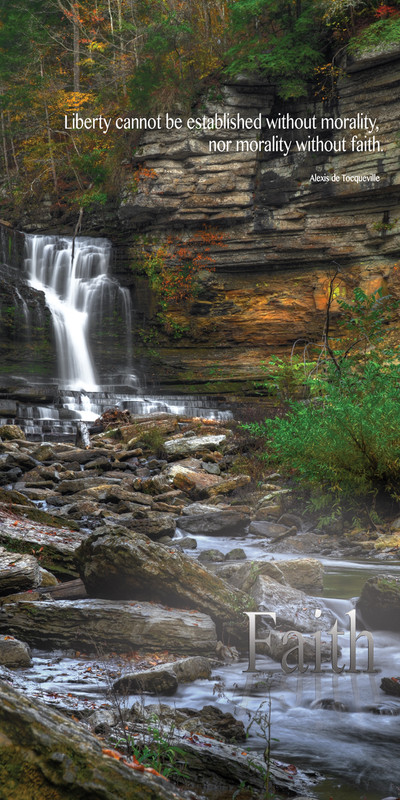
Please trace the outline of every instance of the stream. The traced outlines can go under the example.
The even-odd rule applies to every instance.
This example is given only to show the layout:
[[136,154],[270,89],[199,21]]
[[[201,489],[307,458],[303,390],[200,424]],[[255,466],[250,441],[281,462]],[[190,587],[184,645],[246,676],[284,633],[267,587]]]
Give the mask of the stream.
[[[199,680],[192,684],[181,684],[173,697],[159,697],[160,702],[199,709],[208,704],[217,705],[223,712],[230,711],[247,727],[252,719],[264,712],[264,730],[252,723],[246,749],[263,751],[266,745],[265,727],[269,698],[271,697],[271,733],[273,758],[319,772],[325,778],[312,789],[317,800],[380,800],[387,797],[397,797],[400,786],[400,698],[389,697],[380,690],[380,677],[400,675],[400,634],[376,630],[373,634],[375,650],[374,660],[375,674],[367,674],[367,648],[365,639],[357,643],[357,673],[333,674],[330,663],[323,665],[323,674],[314,674],[312,664],[305,674],[286,675],[279,664],[264,656],[257,656],[257,674],[247,673],[247,662],[243,660],[214,670],[211,681]],[[45,653],[35,651],[33,668],[13,675],[20,688],[56,707],[85,714],[110,702],[107,695],[111,683],[126,667],[122,658],[114,657],[102,663],[83,654],[66,657],[65,653]],[[400,562],[386,563],[321,559],[325,569],[324,603],[330,608],[339,622],[340,630],[345,624],[345,614],[354,607],[353,600],[368,577],[379,572],[400,573]],[[266,552],[262,544],[251,541],[251,537],[205,537],[198,537],[198,550],[213,546],[226,552],[238,543],[246,549],[248,557],[286,559],[297,555]],[[338,638],[343,650],[338,665],[349,664],[349,644],[347,635]],[[138,698],[135,694],[124,699],[128,709]],[[155,702],[151,697],[145,699],[146,704]]]
[[[285,675],[280,664],[260,655],[257,659],[258,674],[248,674],[245,660],[216,668],[211,679],[180,686],[174,697],[160,697],[161,702],[196,708],[212,703],[242,719],[246,726],[261,713],[261,727],[252,723],[246,748],[264,751],[266,744],[266,727],[270,726],[272,757],[316,771],[324,777],[312,791],[317,800],[379,800],[400,795],[400,698],[390,698],[379,689],[381,676],[400,676],[400,634],[378,631],[373,634],[375,649],[375,674],[365,674],[367,649],[365,639],[357,643],[357,673],[334,674],[327,663],[320,674],[313,673],[311,664],[306,673]],[[92,423],[105,409],[114,406],[139,414],[161,411],[220,418],[232,417],[227,407],[213,408],[209,398],[148,397],[132,369],[129,334],[132,315],[129,293],[112,277],[110,244],[106,240],[60,237],[26,236],[24,274],[30,286],[43,293],[52,316],[59,370],[57,378],[51,379],[42,404],[24,399],[25,378],[15,395],[17,413],[12,421],[20,425],[30,440],[72,441],[79,420]],[[35,651],[32,668],[5,675],[16,687],[61,709],[83,714],[110,703],[108,689],[127,664],[115,656],[102,663],[82,653],[46,653]],[[400,562],[334,560],[321,559],[325,569],[324,603],[333,611],[342,629],[366,579],[379,572],[400,573]],[[95,311],[100,329],[103,317],[118,310],[127,334],[126,363],[113,374],[104,376],[91,351],[89,338],[91,318]],[[196,536],[197,550],[186,553],[195,558],[203,549],[216,548],[225,554],[234,547],[243,547],[248,559],[279,559],[299,558],[299,554],[273,553],[270,543],[251,535],[234,537]],[[348,636],[338,637],[343,649],[339,664],[349,664]],[[21,313],[26,316],[29,309],[20,296]],[[126,697],[127,707],[137,700],[138,696]],[[271,698],[271,715],[268,721],[269,698]]]

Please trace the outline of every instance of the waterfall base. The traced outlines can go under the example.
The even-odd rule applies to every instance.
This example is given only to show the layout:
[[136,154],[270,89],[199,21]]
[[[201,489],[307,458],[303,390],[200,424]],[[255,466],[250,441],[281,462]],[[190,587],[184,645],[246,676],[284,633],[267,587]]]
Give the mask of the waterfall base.
[[98,387],[99,391],[93,392],[74,391],[70,389],[61,389],[57,386],[39,386],[33,387],[21,387],[13,392],[0,392],[0,425],[8,423],[19,425],[27,438],[32,441],[74,441],[78,431],[78,424],[82,421],[90,425],[107,409],[116,408],[129,411],[133,414],[142,415],[163,412],[194,417],[198,416],[216,419],[227,419],[233,417],[226,404],[217,404],[214,397],[196,396],[189,399],[182,396],[163,396],[128,393],[124,387]]

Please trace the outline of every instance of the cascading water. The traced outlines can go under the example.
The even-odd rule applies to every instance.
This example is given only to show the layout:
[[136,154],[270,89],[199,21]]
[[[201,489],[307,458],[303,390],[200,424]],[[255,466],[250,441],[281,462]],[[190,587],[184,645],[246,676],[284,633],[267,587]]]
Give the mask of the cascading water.
[[[231,413],[207,397],[157,396],[143,396],[132,368],[132,313],[130,292],[112,276],[111,243],[103,238],[49,236],[25,234],[11,230],[0,224],[0,278],[6,287],[5,313],[9,311],[10,293],[17,340],[21,345],[15,358],[21,357],[21,372],[18,366],[12,365],[12,403],[7,409],[7,421],[20,425],[28,439],[70,441],[76,437],[79,421],[93,422],[107,409],[116,407],[134,414],[148,414],[163,412],[217,418],[231,417]],[[48,318],[44,308],[43,295],[51,316],[57,364],[55,368]],[[7,374],[3,374],[4,392],[9,395]],[[2,297],[0,297],[0,314],[2,310]],[[23,258],[23,275],[20,269]]]
[[96,392],[100,389],[89,341],[89,327],[92,314],[97,313],[100,326],[104,308],[114,307],[119,309],[127,334],[127,358],[130,353],[131,306],[129,292],[108,275],[112,245],[105,239],[95,239],[80,237],[74,240],[52,236],[26,236],[25,249],[25,270],[32,288],[44,292],[47,305],[52,315],[60,376],[63,387],[78,391]]

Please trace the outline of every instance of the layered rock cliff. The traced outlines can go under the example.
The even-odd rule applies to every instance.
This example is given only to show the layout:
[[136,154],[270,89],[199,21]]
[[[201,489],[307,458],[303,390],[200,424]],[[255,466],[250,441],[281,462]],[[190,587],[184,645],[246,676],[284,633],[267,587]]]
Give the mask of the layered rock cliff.
[[[276,98],[273,88],[260,81],[245,79],[215,89],[193,116],[226,112],[247,117],[290,115],[294,117],[354,117],[357,113],[378,119],[380,148],[374,152],[318,153],[299,152],[293,143],[287,156],[275,152],[236,153],[236,138],[271,140],[272,134],[263,131],[234,135],[227,131],[158,131],[146,133],[139,148],[126,159],[127,179],[119,204],[84,219],[83,232],[108,236],[116,246],[115,273],[121,283],[131,289],[134,309],[134,362],[150,387],[190,392],[253,392],[254,380],[263,376],[261,364],[272,353],[288,352],[297,340],[317,340],[321,336],[330,278],[338,267],[343,275],[343,293],[358,285],[370,292],[381,286],[396,294],[400,293],[396,268],[400,241],[398,98],[400,79],[400,48],[391,52],[344,63],[337,92],[328,92],[329,100],[312,99],[286,104]],[[161,252],[172,267],[186,250],[190,258],[204,259],[191,300],[174,304],[152,289],[145,260]],[[21,216],[18,226],[31,230],[72,233],[73,222],[60,230],[58,221],[39,209]],[[17,327],[6,320],[12,302],[9,282],[2,299],[2,336],[9,365],[15,364],[12,341]],[[352,134],[364,139],[364,130],[324,132],[312,131],[333,142],[345,137],[349,148]],[[229,153],[210,153],[209,141],[214,139],[234,141]],[[284,140],[308,138],[310,131],[288,131],[278,132]],[[380,179],[355,183],[354,176],[377,175]],[[329,178],[339,174],[339,182],[310,180],[314,176]],[[44,344],[45,360],[50,369],[51,357]]]
[[[276,99],[272,89],[260,82],[243,80],[221,88],[218,98],[205,104],[200,111],[208,115],[225,111],[255,118],[261,112],[272,117],[288,113],[295,117],[352,117],[359,113],[377,119],[380,152],[350,152],[350,139],[355,132],[363,141],[365,130],[319,134],[336,141],[345,136],[349,152],[337,154],[299,153],[293,144],[288,156],[266,152],[209,154],[209,139],[223,139],[237,139],[229,133],[179,131],[147,133],[134,158],[139,166],[137,183],[126,187],[118,214],[124,236],[130,239],[129,255],[134,271],[134,292],[143,347],[154,359],[153,373],[162,385],[190,390],[232,390],[244,381],[251,392],[252,379],[261,375],[260,364],[268,355],[290,348],[296,340],[320,338],[330,278],[338,266],[346,279],[343,291],[355,284],[371,292],[382,285],[397,293],[396,261],[400,242],[398,95],[400,80],[400,49],[388,53],[344,64],[337,95],[328,102],[312,101],[284,104]],[[176,337],[167,342],[163,333],[151,334],[151,325],[157,322],[157,305],[140,270],[143,249],[153,253],[164,244],[172,264],[178,248],[195,240],[201,230],[221,232],[219,244],[207,251],[213,270],[200,272],[196,297],[184,307],[169,306],[167,316]],[[278,132],[286,139],[307,139],[311,132]],[[354,175],[377,175],[380,181],[353,182]],[[340,175],[339,182],[310,180],[311,176],[329,176]],[[255,138],[255,131],[239,134],[239,138]],[[272,139],[264,130],[259,139]]]

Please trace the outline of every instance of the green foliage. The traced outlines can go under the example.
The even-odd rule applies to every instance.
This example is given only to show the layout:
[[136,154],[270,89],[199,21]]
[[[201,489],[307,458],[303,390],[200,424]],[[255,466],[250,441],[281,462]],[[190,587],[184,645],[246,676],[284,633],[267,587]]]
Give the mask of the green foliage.
[[279,0],[237,0],[232,6],[232,27],[237,41],[226,54],[230,62],[226,70],[227,74],[235,76],[242,72],[260,72],[270,77],[277,85],[280,96],[284,99],[297,98],[307,93],[307,81],[311,79],[315,67],[323,61],[321,46],[322,42],[322,26],[317,22],[315,5],[312,0],[296,3]]
[[304,396],[308,389],[308,377],[310,369],[313,365],[296,355],[288,361],[277,356],[272,356],[268,362],[262,362],[262,368],[266,375],[266,380],[261,383],[256,383],[254,387],[264,389],[271,395],[275,397],[283,404],[296,397]]
[[304,401],[292,400],[286,416],[251,424],[247,428],[264,439],[266,446],[265,459],[289,470],[302,485],[320,494],[321,489],[335,497],[348,498],[383,495],[400,498],[400,349],[383,349],[384,325],[395,304],[379,290],[369,297],[360,289],[356,289],[352,301],[341,299],[339,303],[345,315],[343,335],[338,339],[330,357],[326,356],[321,370],[310,373],[309,382],[311,399]]
[[356,55],[371,50],[376,50],[381,51],[393,45],[400,43],[400,17],[392,18],[378,20],[349,41],[348,50]]
[[185,751],[172,742],[175,728],[173,721],[166,727],[159,716],[154,713],[151,718],[146,731],[143,735],[134,735],[127,733],[123,739],[119,739],[115,744],[127,746],[130,753],[143,766],[152,768],[165,777],[173,781],[182,781],[189,776],[185,773],[186,759]]

